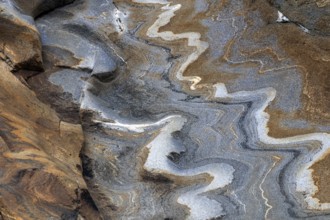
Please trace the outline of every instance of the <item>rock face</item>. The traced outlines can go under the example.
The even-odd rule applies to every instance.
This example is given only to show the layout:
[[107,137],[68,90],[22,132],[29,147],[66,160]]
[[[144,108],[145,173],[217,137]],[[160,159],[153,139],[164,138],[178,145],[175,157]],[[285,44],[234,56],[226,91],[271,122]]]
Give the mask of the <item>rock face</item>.
[[19,0],[13,0],[12,2],[21,12],[34,18],[40,15],[40,14],[48,12],[57,8],[68,4],[73,2],[75,0],[33,0],[29,1]]
[[9,67],[2,63],[0,69],[2,79],[0,83],[0,119],[1,123],[0,136],[1,155],[0,164],[1,168],[0,187],[0,216],[4,219],[75,219],[80,215],[91,219],[97,218],[97,211],[91,202],[86,185],[81,175],[81,163],[79,157],[79,153],[83,143],[83,133],[80,125],[67,123],[59,119],[54,110],[39,101],[33,92],[24,85],[9,71]]
[[329,85],[330,71],[329,4],[328,0],[316,1],[238,0],[232,1],[180,0],[171,2],[166,0],[127,0],[25,1],[1,1],[1,18],[7,22],[0,22],[2,49],[0,93],[0,219],[240,219],[329,219],[330,209],[329,172],[330,122]]
[[11,68],[16,69],[22,69],[20,68],[35,70],[42,70],[42,64],[41,45],[39,33],[34,25],[32,18],[25,16],[21,14],[8,2],[0,2],[0,28],[1,32],[0,41],[0,59],[6,62]]

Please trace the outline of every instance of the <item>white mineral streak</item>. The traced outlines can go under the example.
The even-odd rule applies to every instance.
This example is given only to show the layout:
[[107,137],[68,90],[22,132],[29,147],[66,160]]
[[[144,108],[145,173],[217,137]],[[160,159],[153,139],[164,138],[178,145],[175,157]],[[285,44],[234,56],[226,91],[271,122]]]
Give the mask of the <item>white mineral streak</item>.
[[193,177],[202,174],[207,174],[213,178],[210,184],[206,186],[200,187],[194,190],[190,190],[179,196],[177,201],[181,204],[189,207],[190,211],[189,219],[198,220],[209,219],[225,215],[221,206],[217,201],[207,198],[203,193],[224,187],[232,182],[234,170],[233,167],[229,165],[221,163],[210,164],[192,169],[180,169],[165,156],[173,152],[181,153],[185,149],[176,144],[172,137],[173,132],[181,130],[186,121],[186,119],[179,115],[170,117],[167,124],[160,130],[160,134],[147,145],[147,147],[150,151],[146,162],[143,167],[150,172],[155,173],[168,173],[169,175],[173,175],[181,177]]
[[180,131],[186,122],[186,119],[179,115],[171,115],[153,123],[127,124],[123,124],[119,122],[110,123],[99,121],[94,122],[102,122],[102,125],[113,129],[117,129],[122,131],[126,131],[142,133],[151,128],[156,128],[162,126],[158,135],[146,146],[150,150],[144,166],[145,169],[152,173],[163,174],[167,174],[172,176],[185,177],[192,177],[203,174],[208,174],[212,179],[211,184],[192,190],[188,191],[179,196],[177,202],[190,208],[190,214],[189,219],[196,220],[208,219],[218,217],[225,215],[221,206],[218,202],[207,198],[205,195],[200,195],[203,193],[224,187],[229,184],[230,184],[233,179],[234,170],[232,166],[220,163],[210,164],[192,169],[180,169],[171,161],[166,157],[173,152],[179,153],[185,151],[184,147],[176,144],[172,137],[172,133],[176,131]]
[[[290,22],[290,20],[285,16],[284,16],[282,12],[278,11],[278,17],[276,21],[276,22],[281,23]],[[307,28],[300,24],[297,25],[306,33],[309,33],[309,30]]]
[[[178,202],[189,207],[190,211],[189,219],[197,220],[209,219],[219,217],[225,215],[221,206],[217,201],[209,199],[201,194],[212,190],[221,188],[231,183],[233,176],[234,170],[232,166],[225,164],[211,164],[192,169],[182,170],[175,166],[166,156],[173,152],[179,153],[184,150],[179,147],[173,142],[172,137],[173,132],[181,130],[186,120],[180,116],[172,116],[174,117],[167,125],[162,128],[160,133],[152,142],[147,145],[150,151],[146,162],[143,166],[149,171],[155,173],[169,173],[167,174],[183,177],[191,177],[202,174],[209,174],[213,179],[209,185],[192,190],[185,193],[178,198]],[[189,55],[179,68],[176,74],[178,80],[191,82],[190,90],[195,90],[197,85],[201,80],[201,78],[197,76],[183,76],[184,72],[190,64],[197,60],[202,53],[209,47],[208,43],[200,40],[201,36],[200,33],[190,32],[175,34],[170,31],[159,32],[159,28],[169,23],[171,18],[175,16],[174,12],[181,8],[180,4],[171,6],[168,4],[162,7],[163,13],[160,14],[154,24],[148,29],[147,34],[148,37],[155,38],[159,37],[166,41],[171,41],[181,39],[188,39],[188,46],[195,47],[195,51]],[[153,1],[151,2],[163,4],[165,1]]]
[[200,33],[194,32],[188,32],[177,34],[172,33],[174,32],[169,31],[159,32],[159,28],[169,23],[171,18],[175,16],[174,12],[181,8],[181,5],[179,4],[171,6],[168,4],[161,9],[166,10],[158,16],[158,18],[153,25],[149,28],[147,32],[147,36],[154,38],[158,37],[166,41],[172,41],[180,39],[188,39],[188,46],[195,47],[195,51],[189,55],[185,61],[182,64],[176,74],[176,76],[179,80],[192,82],[190,89],[195,90],[197,85],[201,80],[201,78],[197,76],[183,76],[183,74],[189,65],[198,59],[201,54],[209,47],[208,43],[200,40],[201,36]]
[[288,146],[296,143],[301,144],[304,142],[315,141],[320,142],[321,146],[321,150],[316,153],[311,159],[308,163],[303,164],[297,174],[296,179],[296,191],[306,194],[305,199],[309,209],[316,209],[321,210],[330,209],[330,203],[320,203],[319,200],[313,197],[318,189],[313,180],[312,175],[312,171],[310,168],[313,164],[321,159],[328,152],[330,145],[330,134],[324,133],[314,133],[303,135],[294,136],[286,138],[275,138],[268,136],[268,129],[267,124],[269,120],[269,114],[265,112],[266,108],[275,97],[276,95],[276,90],[272,88],[266,88],[258,90],[252,91],[241,91],[233,93],[228,93],[224,84],[220,83],[215,85],[215,97],[220,98],[243,99],[250,99],[254,97],[264,97],[264,102],[259,108],[255,110],[254,114],[257,125],[257,133],[259,140],[267,144],[275,145]]
[[[158,135],[146,146],[149,150],[148,156],[144,166],[145,169],[152,173],[163,174],[168,174],[172,176],[185,177],[192,177],[203,174],[208,174],[212,179],[211,184],[192,190],[188,191],[179,196],[178,201],[181,204],[187,206],[190,210],[190,214],[189,219],[198,220],[208,219],[218,217],[225,215],[221,206],[218,202],[207,198],[206,196],[200,194],[213,190],[221,188],[231,183],[234,171],[233,167],[229,165],[220,163],[210,164],[192,169],[180,169],[171,161],[167,157],[172,152],[179,153],[185,151],[184,147],[176,144],[172,137],[172,133],[176,131],[180,131],[186,122],[186,119],[179,115],[170,115],[156,122],[144,123],[138,123],[134,124],[130,123],[123,123],[116,119],[112,122],[107,122],[96,120],[93,122],[99,122],[106,127],[126,132],[132,132],[141,133],[151,129],[161,128]],[[89,92],[85,91],[84,106],[95,111],[100,111],[99,106],[95,106],[95,97]],[[101,115],[104,119],[115,118],[112,114],[112,116],[103,112]]]
[[[322,146],[320,151],[313,156],[312,160],[302,166],[297,174],[296,181],[296,190],[306,194],[305,199],[309,209],[330,209],[330,203],[320,203],[319,200],[313,197],[317,191],[317,187],[314,183],[312,176],[312,170],[308,169],[317,161],[321,159],[328,150],[330,146],[330,135],[326,133],[316,133],[296,136],[285,138],[275,138],[268,136],[268,129],[267,124],[269,119],[269,115],[265,111],[266,108],[275,97],[277,91],[273,88],[267,88],[254,91],[242,91],[229,94],[227,91],[226,86],[222,83],[215,85],[215,97],[222,98],[231,98],[235,99],[240,98],[262,97],[266,96],[264,103],[260,108],[255,111],[255,117],[257,124],[258,137],[263,142],[267,144],[278,145],[290,145],[295,143],[299,143],[311,141],[319,141]],[[175,12],[181,8],[181,4],[173,5],[168,4],[161,9],[166,10],[158,16],[158,18],[152,26],[147,30],[147,36],[154,38],[158,37],[166,41],[171,41],[179,39],[188,39],[188,46],[197,48],[193,53],[189,55],[185,62],[181,65],[176,75],[178,79],[192,82],[191,89],[195,90],[197,85],[201,80],[201,78],[197,76],[192,76],[186,77],[182,75],[190,64],[197,60],[200,55],[208,48],[209,44],[206,42],[200,40],[200,33],[190,32],[175,34],[170,31],[159,32],[159,28],[169,23],[171,18],[175,16]],[[278,22],[290,21],[280,12],[278,12]],[[164,4],[164,1],[154,1],[152,2]]]
[[[85,88],[85,96],[82,101],[82,108],[95,110],[100,113],[105,120],[113,119],[113,122],[106,123],[102,121],[103,125],[115,129],[140,133],[150,129],[152,127],[161,127],[158,135],[146,146],[149,150],[149,154],[144,166],[145,169],[153,173],[166,174],[170,176],[185,177],[191,177],[202,174],[208,174],[212,179],[211,184],[185,192],[178,199],[179,203],[187,206],[190,210],[190,219],[208,219],[222,216],[225,214],[219,203],[210,199],[203,193],[224,187],[232,182],[234,170],[232,166],[221,163],[211,164],[191,169],[180,169],[171,161],[166,157],[172,152],[180,153],[184,150],[182,146],[178,146],[172,136],[173,132],[181,130],[186,122],[185,118],[179,115],[172,115],[152,123],[137,123],[133,124],[122,120],[111,115],[105,114],[106,110],[100,109],[99,105],[93,106],[95,96],[90,97],[91,93]],[[227,98],[235,100],[249,100],[262,97],[264,100],[261,106],[255,110],[253,114],[257,124],[257,135],[260,140],[267,144],[284,146],[311,141],[319,141],[321,145],[321,150],[314,155],[309,162],[303,165],[298,172],[296,178],[296,191],[306,194],[305,199],[309,209],[330,209],[330,203],[320,203],[319,200],[313,197],[318,190],[313,181],[312,174],[311,165],[322,158],[329,148],[330,144],[330,135],[325,133],[316,133],[285,138],[275,138],[268,136],[268,129],[267,124],[270,116],[265,112],[266,108],[275,97],[276,93],[275,89],[271,88],[266,88],[253,91],[241,91],[233,93],[228,93],[225,84],[219,83],[214,86],[214,97],[219,98]],[[192,83],[190,89],[195,90],[197,85],[202,79],[197,76],[183,76],[184,72],[190,64],[197,60],[200,55],[208,48],[209,44],[200,40],[200,33],[190,32],[175,34],[170,31],[159,32],[159,28],[169,23],[171,18],[175,16],[175,12],[181,8],[180,4],[172,5],[164,0],[133,0],[133,2],[148,4],[163,4],[162,12],[147,31],[147,36],[151,38],[160,38],[166,41],[172,41],[180,39],[188,39],[188,46],[196,48],[193,52],[189,55],[179,68],[176,74],[177,78],[182,81],[188,81]],[[284,22],[287,18],[280,11],[278,22]],[[267,204],[268,199],[263,196]]]
[[289,22],[289,19],[285,16],[284,16],[282,12],[278,11],[278,19],[275,21],[280,23],[285,22]]
[[123,131],[129,132],[142,133],[149,130],[159,128],[159,127],[171,122],[171,121],[175,120],[176,117],[181,117],[179,116],[173,116],[173,115],[164,118],[160,120],[155,122],[143,123],[138,123],[134,124],[130,123],[123,123],[119,121],[116,120],[115,122],[106,122],[95,120],[95,122],[102,122],[102,125],[109,128],[118,130]]
[[125,31],[126,31],[127,28],[126,27],[127,23],[126,18],[127,15],[121,11],[117,8],[115,8],[112,14],[113,15],[113,19],[116,21],[117,25],[117,27],[116,28],[118,33],[120,34]]

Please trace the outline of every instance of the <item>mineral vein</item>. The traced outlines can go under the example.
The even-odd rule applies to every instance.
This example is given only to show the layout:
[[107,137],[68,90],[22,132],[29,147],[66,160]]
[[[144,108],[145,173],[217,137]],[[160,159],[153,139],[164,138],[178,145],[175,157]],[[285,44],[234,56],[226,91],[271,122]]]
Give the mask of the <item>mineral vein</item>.
[[[280,145],[286,145],[291,146],[295,143],[302,143],[313,141],[317,141],[321,143],[321,150],[313,156],[311,160],[303,165],[298,171],[296,179],[296,191],[305,193],[305,200],[308,205],[308,208],[321,210],[330,209],[330,203],[320,203],[319,200],[313,197],[318,190],[312,178],[312,170],[308,169],[317,161],[321,159],[328,150],[330,146],[330,135],[326,133],[315,133],[284,138],[275,138],[268,136],[268,129],[267,124],[270,116],[265,111],[266,107],[273,101],[276,95],[276,90],[272,87],[253,91],[243,91],[232,93],[228,93],[226,87],[223,83],[215,84],[215,89],[214,98],[231,98],[235,100],[247,101],[248,100],[255,100],[255,98],[262,98],[263,102],[258,109],[254,110],[254,118],[257,123],[257,138],[264,143],[277,146]],[[182,81],[188,81],[192,83],[190,89],[195,90],[197,85],[201,80],[201,78],[197,76],[183,76],[184,72],[190,64],[197,60],[200,55],[209,47],[208,43],[200,40],[200,33],[192,32],[188,32],[176,34],[170,31],[159,32],[159,28],[164,26],[169,23],[171,19],[175,16],[175,12],[181,8],[181,4],[171,5],[170,3],[162,1],[153,1],[151,2],[137,1],[141,3],[150,3],[167,4],[161,8],[165,11],[158,16],[158,18],[147,31],[147,36],[154,38],[158,37],[166,41],[172,41],[180,39],[188,39],[188,46],[195,47],[195,51],[189,55],[185,61],[181,65],[176,75],[177,78]]]
[[[200,187],[195,187],[185,192],[178,197],[177,202],[184,205],[190,209],[190,219],[205,219],[214,218],[225,215],[220,203],[214,200],[207,198],[204,193],[224,187],[232,182],[235,169],[228,164],[222,163],[211,164],[191,169],[181,169],[167,157],[170,153],[175,152],[179,153],[185,150],[175,142],[172,136],[173,132],[180,131],[184,126],[187,119],[181,115],[172,115],[155,122],[140,124],[139,123],[133,124],[116,117],[112,122],[106,123],[102,122],[104,125],[117,130],[141,133],[152,128],[159,128],[159,134],[145,146],[150,151],[143,168],[150,172],[157,175],[164,175],[169,178],[174,177],[174,182],[177,177],[191,178],[200,175],[209,175],[212,179],[208,185]],[[214,84],[213,97],[210,98],[229,100],[232,102],[251,102],[255,103],[257,107],[252,110],[252,118],[256,125],[256,129],[255,138],[264,143],[272,146],[276,149],[278,147],[291,147],[294,145],[304,145],[310,142],[315,141],[321,144],[320,150],[315,154],[310,156],[311,160],[303,164],[297,172],[296,181],[296,191],[302,193],[309,209],[314,209],[321,210],[330,209],[330,203],[320,203],[319,200],[313,197],[318,190],[313,180],[311,167],[314,163],[322,158],[329,149],[330,143],[330,135],[326,133],[316,133],[294,136],[286,138],[275,138],[268,136],[268,129],[267,124],[270,116],[265,112],[266,107],[273,101],[276,95],[276,90],[272,87],[251,91],[241,91],[228,93],[226,86],[222,83]],[[173,41],[187,38],[189,47],[193,47],[194,51],[181,63],[176,73],[176,78],[180,81],[187,81],[191,83],[190,90],[196,90],[201,79],[199,76],[185,76],[183,75],[188,66],[194,62],[206,51],[209,46],[207,42],[201,40],[201,34],[196,32],[188,32],[176,34],[171,31],[166,31],[160,32],[159,29],[169,23],[171,19],[175,16],[175,12],[181,8],[180,4],[171,5],[169,2],[160,0],[149,0],[145,1],[139,0],[134,0],[134,2],[149,4],[163,4],[162,12],[155,21],[148,29],[146,35],[151,38],[160,38],[165,41]],[[259,188],[261,192],[267,208],[265,212],[266,218],[272,206],[268,203],[269,199],[265,197],[264,192],[261,186],[270,171],[270,169],[263,178]],[[85,96],[82,102],[82,108],[89,106],[96,99],[89,97],[85,89]],[[106,115],[101,115],[106,119],[114,118]],[[104,113],[101,108],[101,114],[106,114]],[[93,110],[97,110],[96,106]]]

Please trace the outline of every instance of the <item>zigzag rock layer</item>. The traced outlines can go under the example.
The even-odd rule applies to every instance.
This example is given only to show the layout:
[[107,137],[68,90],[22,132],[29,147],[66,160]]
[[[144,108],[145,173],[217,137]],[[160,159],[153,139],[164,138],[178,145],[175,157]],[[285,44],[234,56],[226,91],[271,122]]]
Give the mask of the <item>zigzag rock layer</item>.
[[330,219],[330,173],[330,106],[329,102],[330,58],[330,4],[329,0],[299,1],[255,0],[194,0],[80,0],[54,1],[34,0],[30,2],[15,0],[1,0],[0,5],[0,73],[2,77],[0,86],[0,219],[201,219]]

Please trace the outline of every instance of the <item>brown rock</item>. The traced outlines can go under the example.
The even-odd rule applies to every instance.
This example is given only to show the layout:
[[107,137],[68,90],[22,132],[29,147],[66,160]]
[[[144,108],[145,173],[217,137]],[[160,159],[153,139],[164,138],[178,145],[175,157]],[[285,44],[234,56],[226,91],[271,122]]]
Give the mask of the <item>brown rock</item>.
[[42,66],[41,45],[39,34],[36,28],[32,22],[32,17],[30,22],[27,17],[23,17],[17,12],[9,6],[4,4],[0,4],[0,59],[4,60],[8,64],[14,69],[23,69],[38,70],[42,70]]
[[33,92],[23,85],[15,76],[11,74],[7,65],[0,63],[0,71],[2,78],[0,82],[0,180],[0,216],[5,219],[76,219],[80,216],[86,219],[99,219],[98,212],[87,190],[81,174],[81,166],[79,155],[83,140],[83,133],[80,125],[67,123],[60,120],[52,109],[38,100]]

